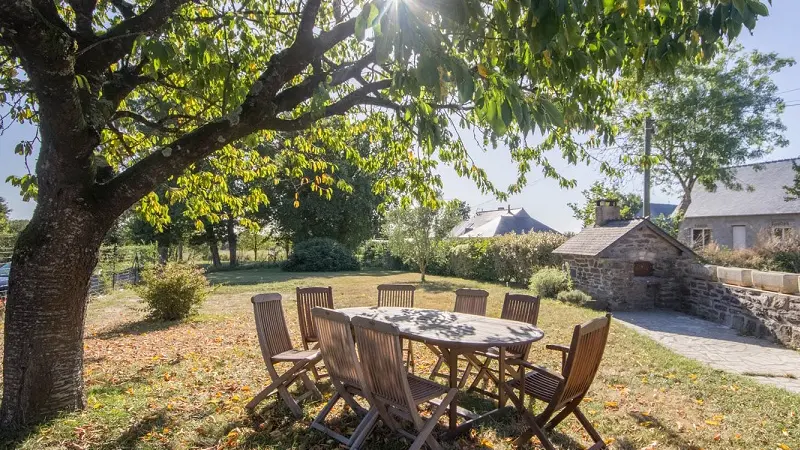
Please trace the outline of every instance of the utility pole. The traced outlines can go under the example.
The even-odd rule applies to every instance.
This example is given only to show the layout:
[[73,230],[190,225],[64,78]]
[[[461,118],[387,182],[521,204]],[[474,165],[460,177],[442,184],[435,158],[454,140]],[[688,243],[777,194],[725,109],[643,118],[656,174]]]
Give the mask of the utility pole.
[[645,147],[644,152],[645,156],[644,181],[643,212],[645,217],[650,217],[651,213],[650,193],[651,185],[650,160],[651,152],[651,145],[653,130],[653,119],[648,115],[645,120]]

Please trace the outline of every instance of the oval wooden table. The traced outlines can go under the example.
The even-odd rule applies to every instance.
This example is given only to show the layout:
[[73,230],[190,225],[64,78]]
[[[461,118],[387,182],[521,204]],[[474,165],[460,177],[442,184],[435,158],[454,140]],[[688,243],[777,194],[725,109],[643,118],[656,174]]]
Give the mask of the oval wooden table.
[[[336,309],[352,318],[357,316],[394,324],[398,329],[402,338],[420,342],[437,347],[446,358],[449,369],[449,384],[451,388],[458,387],[458,358],[459,354],[470,355],[476,351],[498,347],[500,364],[499,373],[501,387],[504,382],[505,373],[504,364],[506,347],[523,344],[528,344],[541,340],[544,336],[543,330],[526,323],[495,318],[428,309],[408,308],[399,308],[355,307]],[[454,400],[449,412],[449,433],[451,437],[466,431],[477,422],[501,410],[505,403],[505,389],[499,388],[500,399],[498,409],[479,416],[456,406],[458,401]],[[459,426],[457,422],[458,414],[470,419]]]

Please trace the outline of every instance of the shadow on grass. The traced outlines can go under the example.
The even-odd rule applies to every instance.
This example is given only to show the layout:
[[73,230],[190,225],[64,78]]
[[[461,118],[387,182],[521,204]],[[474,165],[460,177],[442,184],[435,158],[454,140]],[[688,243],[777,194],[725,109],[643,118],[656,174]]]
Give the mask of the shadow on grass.
[[90,337],[102,340],[116,338],[126,336],[134,336],[162,330],[185,323],[180,321],[159,321],[148,319],[138,321],[121,323],[110,328],[94,334]]
[[208,273],[206,276],[211,283],[217,285],[237,286],[244,285],[252,285],[268,283],[278,283],[301,279],[316,278],[376,277],[381,277],[406,273],[402,271],[370,270],[342,272],[284,272],[279,269],[252,270],[233,270]]
[[141,443],[141,438],[154,431],[162,429],[168,424],[168,418],[166,412],[162,409],[134,423],[114,441],[104,446],[105,449],[133,449],[138,447]]

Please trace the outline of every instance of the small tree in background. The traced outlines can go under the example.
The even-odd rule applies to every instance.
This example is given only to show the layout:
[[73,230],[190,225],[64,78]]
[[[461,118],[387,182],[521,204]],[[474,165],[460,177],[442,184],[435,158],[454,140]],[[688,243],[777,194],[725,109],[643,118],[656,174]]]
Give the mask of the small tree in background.
[[389,241],[389,246],[393,254],[399,256],[405,263],[416,265],[419,269],[421,276],[421,281],[425,282],[426,270],[442,241],[449,233],[462,219],[460,207],[463,203],[449,202],[436,209],[426,206],[420,206],[409,208],[400,208],[392,210],[387,213],[384,231]]
[[244,250],[252,250],[254,254],[254,261],[258,261],[258,254],[259,250],[264,250],[270,241],[270,237],[262,231],[255,231],[247,229],[240,234],[238,238],[240,244]]
[[603,181],[597,181],[588,189],[581,191],[585,199],[583,203],[569,203],[568,206],[572,209],[574,217],[581,221],[583,227],[591,226],[595,221],[595,201],[603,199],[612,199],[617,200],[620,207],[620,211],[622,219],[630,219],[634,217],[642,207],[642,198],[636,193],[623,194],[617,186],[607,184]]
[[6,201],[3,197],[0,197],[0,233],[9,232],[9,217],[10,209]]

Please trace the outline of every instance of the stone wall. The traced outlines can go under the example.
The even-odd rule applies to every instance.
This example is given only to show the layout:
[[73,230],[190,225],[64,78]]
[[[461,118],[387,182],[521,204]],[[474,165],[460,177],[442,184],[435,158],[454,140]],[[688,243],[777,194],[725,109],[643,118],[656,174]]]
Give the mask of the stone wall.
[[[693,258],[682,254],[679,250],[647,227],[631,232],[597,256],[571,255],[564,255],[564,259],[569,267],[570,275],[576,288],[590,294],[600,307],[615,311],[624,310],[662,308],[676,309],[681,306],[680,293],[681,281],[675,268],[676,261]],[[634,276],[633,264],[638,261],[646,261],[653,264],[653,276]]]
[[[691,314],[729,326],[745,334],[772,339],[790,347],[800,349],[800,296],[762,290],[747,286],[741,286],[718,281],[718,269],[713,266],[688,265],[679,265],[678,269],[685,277],[685,283],[682,309]],[[723,273],[722,281],[737,280],[745,277],[735,276],[729,270]]]

